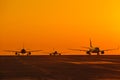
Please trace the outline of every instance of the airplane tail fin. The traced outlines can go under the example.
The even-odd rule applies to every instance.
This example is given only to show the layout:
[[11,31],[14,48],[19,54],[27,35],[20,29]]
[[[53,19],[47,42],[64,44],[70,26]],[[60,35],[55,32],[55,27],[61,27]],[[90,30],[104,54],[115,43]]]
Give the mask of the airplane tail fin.
[[93,47],[92,44],[91,38],[90,40],[90,47]]
[[24,42],[23,45],[23,50],[25,47],[24,46]]

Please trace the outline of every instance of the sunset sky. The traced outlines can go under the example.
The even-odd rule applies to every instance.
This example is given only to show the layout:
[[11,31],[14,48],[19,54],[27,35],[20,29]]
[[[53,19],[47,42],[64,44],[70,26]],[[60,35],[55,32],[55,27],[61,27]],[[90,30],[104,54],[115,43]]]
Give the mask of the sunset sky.
[[[57,50],[61,52],[67,52],[71,54],[85,54],[85,52],[68,51],[67,49],[70,48],[80,48],[81,50],[81,46],[89,46],[89,39],[91,38],[93,42],[93,45],[98,46],[102,49],[107,49],[119,47],[117,46],[120,45],[120,0],[0,0],[0,46],[1,54],[9,54],[9,53],[4,52],[1,50],[12,50],[21,49],[24,43],[26,49],[36,50],[37,49],[41,49],[45,51],[52,51],[53,49]],[[120,55],[120,50],[115,51],[107,52],[105,53],[107,54],[115,54],[119,53]],[[39,54],[43,52],[38,52],[40,53],[36,53],[34,54]],[[10,53],[10,54],[14,54],[15,53]]]

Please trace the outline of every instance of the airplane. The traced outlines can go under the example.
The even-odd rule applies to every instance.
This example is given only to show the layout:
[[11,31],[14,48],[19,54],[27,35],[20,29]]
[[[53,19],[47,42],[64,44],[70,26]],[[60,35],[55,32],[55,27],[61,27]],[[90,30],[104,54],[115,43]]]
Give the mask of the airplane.
[[[87,48],[88,50],[75,49],[68,49],[70,50],[81,51],[85,51],[87,53],[85,54],[91,55],[91,53],[97,53],[97,55],[100,55],[100,53],[103,54],[105,53],[105,51],[117,50],[115,49],[110,49],[102,50],[98,47],[93,47],[91,39],[90,40],[90,47],[84,47],[82,48]],[[118,47],[117,49],[119,49]]]
[[16,53],[14,54],[19,56],[20,54],[24,54],[22,55],[27,54],[27,56],[31,55],[31,52],[36,52],[41,51],[43,50],[30,50],[32,51],[27,50],[24,48],[23,47],[20,51],[16,50],[3,50],[9,52],[14,52]]
[[59,51],[55,51],[49,54],[51,57],[52,55],[55,56],[60,55],[62,54],[57,52]]

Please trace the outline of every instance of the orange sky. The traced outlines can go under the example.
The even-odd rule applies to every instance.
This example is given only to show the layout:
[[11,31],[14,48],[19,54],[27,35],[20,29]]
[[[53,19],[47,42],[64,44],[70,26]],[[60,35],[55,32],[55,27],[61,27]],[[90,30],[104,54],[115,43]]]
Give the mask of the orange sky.
[[[92,38],[93,43],[95,46],[99,46],[103,49],[116,48],[120,43],[120,1],[118,0],[0,0],[0,38],[1,36],[0,42],[1,46],[0,47],[1,50],[9,49],[12,50],[16,49],[20,49],[24,43],[26,48],[29,49],[42,49],[46,51],[50,51],[54,48],[62,52],[67,51],[68,48],[80,48],[80,46],[89,46],[89,38]],[[120,50],[116,51],[108,52],[105,54],[117,53],[115,54],[120,53]],[[74,51],[74,53],[78,54],[79,53],[84,53],[85,55],[85,52],[76,52]],[[73,51],[69,51],[69,53],[73,53],[73,52]]]

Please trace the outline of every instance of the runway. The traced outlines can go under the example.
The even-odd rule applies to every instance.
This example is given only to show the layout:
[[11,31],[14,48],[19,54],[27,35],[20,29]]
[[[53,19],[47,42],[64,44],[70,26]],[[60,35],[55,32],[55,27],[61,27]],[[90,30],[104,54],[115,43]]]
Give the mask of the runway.
[[56,56],[44,56],[40,55],[42,56],[0,56],[0,80],[120,80],[120,56],[112,56],[114,55],[109,56],[107,55],[97,56],[93,55],[95,56],[76,55],[72,56],[74,55],[66,56],[68,55]]

